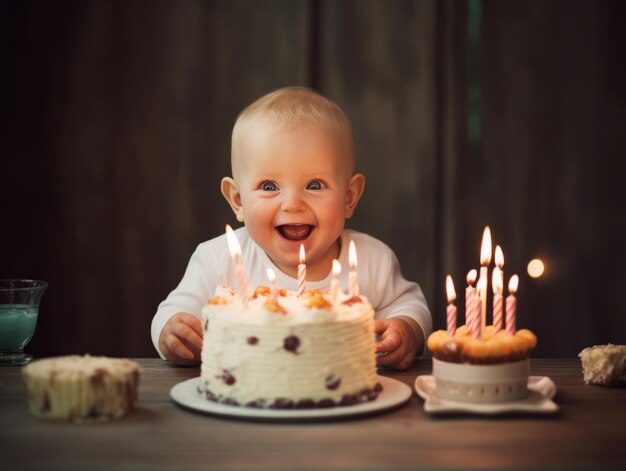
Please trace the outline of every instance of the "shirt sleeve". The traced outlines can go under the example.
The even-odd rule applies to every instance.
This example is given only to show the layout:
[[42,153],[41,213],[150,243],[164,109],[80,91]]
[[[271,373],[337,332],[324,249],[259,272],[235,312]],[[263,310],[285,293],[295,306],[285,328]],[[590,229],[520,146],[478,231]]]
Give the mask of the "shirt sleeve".
[[200,318],[202,307],[213,294],[215,288],[220,282],[210,275],[216,271],[206,269],[214,265],[211,260],[210,251],[201,243],[192,254],[184,275],[179,284],[158,307],[157,311],[153,318],[151,326],[151,335],[153,344],[160,356],[165,358],[159,348],[159,337],[165,325],[173,315],[179,312],[189,313]]
[[[423,331],[425,343],[432,330],[432,319],[425,296],[419,284],[406,280],[402,275],[398,259],[391,249],[385,245],[384,261],[381,265],[381,271],[379,280],[384,280],[381,296],[376,311],[376,318],[387,318],[399,316],[406,316],[414,319]],[[425,345],[424,350],[417,353],[423,357],[425,350]]]

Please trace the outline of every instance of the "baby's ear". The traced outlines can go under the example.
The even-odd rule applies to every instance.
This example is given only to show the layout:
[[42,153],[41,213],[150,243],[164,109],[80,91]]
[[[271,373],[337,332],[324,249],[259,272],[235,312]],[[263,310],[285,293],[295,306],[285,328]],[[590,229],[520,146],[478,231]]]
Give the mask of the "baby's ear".
[[239,222],[243,222],[243,208],[241,202],[241,196],[237,184],[233,178],[229,177],[224,177],[221,182],[221,191],[224,197],[228,203],[231,207],[236,217]]
[[363,193],[365,185],[365,176],[360,173],[355,173],[351,178],[349,182],[346,194],[345,217],[350,218],[353,214],[360,199]]

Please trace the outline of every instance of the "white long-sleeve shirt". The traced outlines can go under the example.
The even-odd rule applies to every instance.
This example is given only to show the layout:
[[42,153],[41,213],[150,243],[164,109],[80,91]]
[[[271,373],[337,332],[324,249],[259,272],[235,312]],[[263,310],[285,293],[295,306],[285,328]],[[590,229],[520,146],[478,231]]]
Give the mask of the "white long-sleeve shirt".
[[[353,239],[358,255],[358,281],[360,293],[366,296],[375,310],[375,318],[380,319],[398,316],[406,316],[414,319],[421,328],[426,339],[432,330],[432,319],[423,292],[417,283],[408,281],[402,277],[398,260],[392,250],[384,243],[366,234],[345,229],[341,236],[341,248],[338,260],[344,269],[338,278],[343,290],[348,291],[348,242]],[[159,348],[159,336],[167,321],[178,312],[190,313],[200,318],[202,308],[220,284],[227,284],[239,289],[235,263],[230,255],[225,234],[200,244],[192,255],[183,277],[179,284],[160,304],[151,324],[152,341],[159,354],[164,358]],[[297,280],[278,269],[264,251],[249,237],[246,227],[235,230],[242,251],[241,260],[251,290],[260,285],[269,285],[266,268],[272,268],[276,274],[277,287],[297,291]],[[324,291],[329,289],[332,276],[330,272],[324,280],[306,282],[306,289],[318,289]]]

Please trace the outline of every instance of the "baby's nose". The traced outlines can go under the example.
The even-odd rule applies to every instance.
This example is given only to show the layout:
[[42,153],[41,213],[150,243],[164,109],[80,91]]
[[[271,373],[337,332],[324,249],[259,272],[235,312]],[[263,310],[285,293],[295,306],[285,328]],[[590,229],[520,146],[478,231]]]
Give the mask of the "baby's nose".
[[299,193],[295,191],[285,192],[284,191],[283,196],[281,203],[281,210],[289,212],[297,212],[302,211],[306,209],[306,205],[302,197]]

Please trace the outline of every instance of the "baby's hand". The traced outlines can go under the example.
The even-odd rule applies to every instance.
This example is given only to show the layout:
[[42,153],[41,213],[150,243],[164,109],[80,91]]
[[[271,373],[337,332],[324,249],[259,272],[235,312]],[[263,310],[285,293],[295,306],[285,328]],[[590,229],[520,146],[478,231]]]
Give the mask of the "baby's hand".
[[375,333],[381,337],[376,348],[377,353],[385,353],[377,356],[377,363],[382,366],[393,368],[399,370],[403,370],[411,366],[415,359],[417,351],[417,343],[414,331],[407,321],[397,317],[393,317],[388,319],[380,319],[375,321]]
[[180,312],[171,317],[164,327],[159,338],[159,348],[168,361],[180,364],[190,364],[199,363],[202,346],[202,328],[200,319],[193,315],[188,313]]

